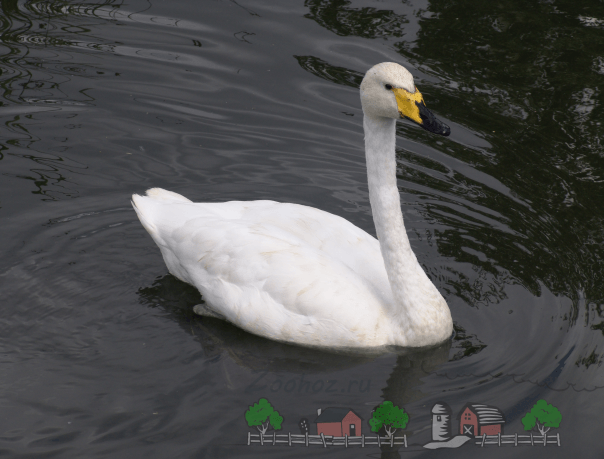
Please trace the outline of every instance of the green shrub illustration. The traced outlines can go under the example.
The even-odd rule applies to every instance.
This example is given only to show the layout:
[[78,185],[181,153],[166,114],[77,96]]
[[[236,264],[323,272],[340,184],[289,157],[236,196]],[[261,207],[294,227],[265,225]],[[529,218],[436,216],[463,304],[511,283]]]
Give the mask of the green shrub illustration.
[[263,436],[270,426],[271,427],[276,430],[280,430],[283,419],[275,409],[272,406],[267,399],[262,398],[245,412],[245,416],[248,426],[257,428]]
[[392,402],[386,400],[375,409],[369,422],[372,432],[378,432],[383,426],[389,438],[395,433],[397,429],[404,429],[409,421],[409,415],[402,409],[397,406],[394,406]]
[[521,420],[525,430],[529,431],[537,427],[542,436],[544,435],[549,431],[551,427],[558,428],[562,419],[562,416],[558,409],[544,400],[542,399],[537,402],[532,408],[530,412],[525,415]]

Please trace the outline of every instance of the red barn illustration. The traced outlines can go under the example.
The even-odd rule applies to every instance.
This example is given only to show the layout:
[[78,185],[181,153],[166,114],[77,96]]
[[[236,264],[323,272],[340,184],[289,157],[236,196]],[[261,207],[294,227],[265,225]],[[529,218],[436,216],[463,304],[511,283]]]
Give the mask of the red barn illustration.
[[318,409],[317,412],[318,416],[315,421],[317,428],[317,434],[331,435],[336,436],[361,436],[361,432],[362,418],[351,409],[345,408],[330,407],[324,410]]
[[460,411],[458,417],[460,421],[460,434],[464,435],[473,436],[492,435],[503,434],[503,425],[505,422],[505,418],[502,412],[496,407],[488,405],[468,403]]

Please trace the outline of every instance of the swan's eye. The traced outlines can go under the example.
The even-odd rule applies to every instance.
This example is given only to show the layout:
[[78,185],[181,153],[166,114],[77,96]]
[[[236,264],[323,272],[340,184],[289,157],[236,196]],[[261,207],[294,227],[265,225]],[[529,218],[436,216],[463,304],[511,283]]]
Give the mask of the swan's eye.
[[385,87],[387,90],[391,90],[393,88],[392,85],[388,84],[386,84]]

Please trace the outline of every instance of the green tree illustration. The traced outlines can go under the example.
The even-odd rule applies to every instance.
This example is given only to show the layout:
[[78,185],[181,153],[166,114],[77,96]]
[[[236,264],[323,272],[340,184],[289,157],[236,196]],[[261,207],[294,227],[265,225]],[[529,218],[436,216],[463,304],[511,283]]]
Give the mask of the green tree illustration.
[[409,420],[409,415],[400,408],[389,401],[385,401],[375,409],[369,422],[372,432],[378,432],[383,426],[389,438],[400,428],[404,430]]
[[525,430],[529,431],[537,427],[541,435],[545,435],[552,427],[558,428],[563,417],[557,408],[542,399],[538,401],[526,415],[521,420]]
[[263,436],[271,425],[276,430],[280,430],[283,419],[275,409],[272,406],[267,399],[262,398],[245,412],[245,418],[249,426],[251,427],[255,426]]

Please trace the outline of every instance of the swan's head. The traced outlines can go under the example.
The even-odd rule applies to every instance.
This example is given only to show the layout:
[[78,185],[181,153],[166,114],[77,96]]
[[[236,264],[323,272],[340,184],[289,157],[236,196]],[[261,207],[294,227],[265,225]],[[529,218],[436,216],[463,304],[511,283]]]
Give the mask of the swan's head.
[[360,86],[361,99],[363,111],[366,115],[374,117],[405,118],[412,120],[428,131],[445,136],[450,135],[450,128],[435,117],[431,111],[426,108],[421,94],[414,85],[413,75],[397,63],[385,62],[372,67],[366,74]]

